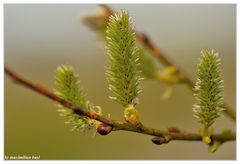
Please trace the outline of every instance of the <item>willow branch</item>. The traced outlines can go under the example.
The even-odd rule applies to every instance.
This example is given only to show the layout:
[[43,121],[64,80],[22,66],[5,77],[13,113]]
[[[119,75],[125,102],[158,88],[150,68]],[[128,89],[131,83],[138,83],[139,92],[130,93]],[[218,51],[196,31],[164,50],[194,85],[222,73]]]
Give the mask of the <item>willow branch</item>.
[[[136,35],[137,39],[150,53],[160,61],[163,65],[168,66],[174,66],[177,70],[182,76],[186,85],[188,85],[191,91],[195,84],[195,83],[183,70],[172,61],[169,59],[167,55],[161,52],[159,48],[157,48],[155,44],[151,41],[150,37],[143,33],[141,33],[135,30]],[[236,122],[236,113],[234,109],[225,103],[224,103],[222,107],[226,110],[222,111],[234,121]],[[114,10],[107,5],[103,4],[99,5],[111,14],[110,15],[114,14],[115,12]]]
[[[114,130],[121,130],[135,132],[153,136],[166,137],[168,138],[167,143],[171,140],[180,140],[197,141],[201,141],[203,137],[199,134],[182,131],[173,132],[169,131],[155,129],[148,127],[142,125],[142,126],[137,127],[125,122],[115,120],[95,113],[81,108],[57,96],[43,86],[37,83],[34,83],[23,78],[17,74],[7,67],[5,66],[4,70],[7,75],[13,79],[13,81],[20,85],[24,86],[50,99],[68,108],[73,110],[76,114],[85,116],[90,118],[96,120],[113,127]],[[216,140],[223,142],[234,140],[236,140],[236,136],[235,132],[229,132],[231,133],[214,134],[212,137]]]

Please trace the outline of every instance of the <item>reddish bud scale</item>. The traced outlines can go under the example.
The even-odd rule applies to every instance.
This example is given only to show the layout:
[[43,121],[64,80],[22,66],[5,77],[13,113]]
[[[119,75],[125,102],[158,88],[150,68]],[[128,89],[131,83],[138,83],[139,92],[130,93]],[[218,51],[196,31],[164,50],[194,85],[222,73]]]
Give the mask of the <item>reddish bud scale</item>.
[[99,125],[97,129],[97,132],[101,135],[106,135],[110,133],[112,131],[113,127],[102,123],[102,124]]
[[153,143],[157,145],[160,145],[166,143],[167,141],[165,137],[153,137],[152,140]]

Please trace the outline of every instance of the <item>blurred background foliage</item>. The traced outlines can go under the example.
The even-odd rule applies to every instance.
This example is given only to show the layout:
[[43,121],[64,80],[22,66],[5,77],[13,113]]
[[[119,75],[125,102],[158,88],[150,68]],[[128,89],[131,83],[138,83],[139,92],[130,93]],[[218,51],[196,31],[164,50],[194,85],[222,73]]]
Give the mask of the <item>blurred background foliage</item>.
[[[83,24],[82,18],[99,10],[99,5],[76,4],[49,5],[4,4],[4,62],[25,77],[35,82],[41,83],[50,89],[54,88],[54,73],[59,64],[71,64],[78,73],[84,90],[88,93],[87,98],[97,105],[101,105],[105,115],[110,113],[112,118],[123,120],[122,107],[108,98],[110,93],[106,79],[106,54],[104,42],[100,36]],[[5,78],[4,145],[5,155],[40,155],[42,159],[236,159],[236,142],[230,142],[223,144],[219,150],[213,154],[208,153],[206,145],[200,142],[193,142],[173,141],[169,144],[158,146],[152,144],[149,136],[126,132],[116,132],[104,137],[98,135],[94,138],[92,132],[85,134],[70,130],[72,126],[64,124],[65,119],[59,116],[54,103],[44,97],[13,83],[9,78]],[[196,81],[196,65],[200,56],[200,51],[205,48],[213,48],[218,51],[222,60],[222,72],[224,79],[224,100],[236,109],[236,5],[169,5],[157,4],[149,5],[145,4],[123,5],[114,4],[110,6],[119,11],[123,9],[129,11],[133,19],[133,24],[138,30],[148,34],[154,43],[175,63]],[[159,81],[146,79],[142,83],[143,91],[140,95],[140,103],[138,107],[142,123],[148,126],[164,129],[170,126],[175,126],[188,131],[197,132],[200,126],[193,116],[192,106],[195,102],[191,91],[183,84],[174,85],[172,96],[167,101],[161,98],[167,86]],[[235,130],[235,124],[227,116],[217,120],[215,126],[215,132],[220,132],[222,128],[230,128]]]

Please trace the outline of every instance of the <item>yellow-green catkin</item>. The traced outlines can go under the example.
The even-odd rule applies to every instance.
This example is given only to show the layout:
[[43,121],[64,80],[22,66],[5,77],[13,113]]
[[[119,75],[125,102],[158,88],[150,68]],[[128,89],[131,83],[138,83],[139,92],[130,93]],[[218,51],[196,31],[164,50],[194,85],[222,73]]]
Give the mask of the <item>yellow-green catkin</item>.
[[221,112],[222,108],[221,108],[223,97],[222,93],[223,87],[222,82],[223,84],[223,81],[220,74],[220,60],[217,53],[213,50],[203,50],[201,53],[201,57],[199,63],[197,67],[197,79],[198,77],[196,84],[194,88],[195,93],[196,103],[193,108],[194,110],[194,115],[203,126],[202,133],[203,137],[203,141],[208,144],[212,142],[210,137],[211,135],[210,128],[217,118],[221,116]]
[[139,68],[140,64],[139,59],[139,50],[136,44],[136,34],[135,34],[131,23],[131,19],[128,12],[122,11],[123,12],[111,16],[107,27],[106,36],[106,46],[108,57],[107,77],[109,84],[109,88],[113,93],[112,99],[116,101],[120,104],[125,108],[124,112],[125,118],[129,123],[136,124],[136,119],[138,122],[138,113],[135,106],[138,102],[138,95],[141,91],[140,86],[140,79],[141,81],[140,75],[141,73]]
[[[73,72],[73,67],[70,65],[62,65],[57,68],[55,76],[55,86],[54,93],[61,98],[67,101],[72,103],[77,106],[90,111],[95,112],[99,114],[102,112],[101,107],[97,106],[94,106],[90,101],[86,100],[85,94],[83,92],[79,84],[78,76]],[[63,116],[67,119],[66,123],[72,124],[74,130],[78,130],[79,131],[84,132],[93,128],[97,128],[99,124],[99,122],[95,120],[89,118],[75,113],[70,109],[67,108],[61,105],[57,105],[59,111],[61,116]]]

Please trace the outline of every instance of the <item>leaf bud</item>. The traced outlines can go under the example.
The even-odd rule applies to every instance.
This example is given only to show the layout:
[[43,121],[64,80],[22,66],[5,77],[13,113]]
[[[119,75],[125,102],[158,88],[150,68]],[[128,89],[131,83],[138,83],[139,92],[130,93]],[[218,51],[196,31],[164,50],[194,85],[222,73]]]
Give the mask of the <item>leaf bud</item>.
[[113,127],[109,125],[105,124],[104,125],[103,123],[99,125],[97,129],[97,132],[101,135],[106,135],[110,133],[112,131]]
[[160,137],[156,136],[151,139],[154,144],[159,145],[166,143],[167,143],[167,139],[164,137]]

